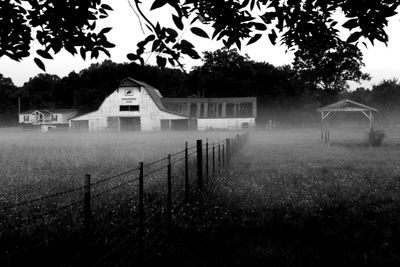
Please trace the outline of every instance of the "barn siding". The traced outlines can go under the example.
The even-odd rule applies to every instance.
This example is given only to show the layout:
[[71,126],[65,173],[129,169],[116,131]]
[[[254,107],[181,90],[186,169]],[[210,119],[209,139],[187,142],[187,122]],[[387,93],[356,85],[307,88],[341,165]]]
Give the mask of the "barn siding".
[[[144,88],[132,87],[123,87],[115,91],[105,99],[97,111],[72,119],[75,120],[89,120],[89,131],[105,130],[107,127],[107,117],[141,117],[141,130],[146,131],[161,130],[161,119],[181,119],[186,117],[180,116],[160,110],[151,97]],[[139,111],[120,111],[120,105],[139,105]],[[130,89],[133,93],[131,96],[126,96],[125,92]]]
[[242,129],[242,124],[244,123],[248,123],[250,127],[251,127],[255,125],[255,118],[223,118],[203,119],[201,118],[197,120],[198,122],[198,130],[217,129],[228,129],[233,130]]

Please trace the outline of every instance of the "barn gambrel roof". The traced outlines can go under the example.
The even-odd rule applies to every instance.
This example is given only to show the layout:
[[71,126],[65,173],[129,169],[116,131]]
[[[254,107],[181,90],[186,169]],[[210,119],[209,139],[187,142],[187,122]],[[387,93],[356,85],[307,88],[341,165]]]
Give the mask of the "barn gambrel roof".
[[139,81],[129,77],[127,78],[126,78],[120,82],[120,88],[127,87],[141,87],[145,89],[156,105],[160,110],[174,115],[178,115],[182,117],[186,117],[188,116],[178,113],[177,113],[167,109],[163,104],[161,99],[162,97],[161,92],[160,94],[159,90],[144,82]]

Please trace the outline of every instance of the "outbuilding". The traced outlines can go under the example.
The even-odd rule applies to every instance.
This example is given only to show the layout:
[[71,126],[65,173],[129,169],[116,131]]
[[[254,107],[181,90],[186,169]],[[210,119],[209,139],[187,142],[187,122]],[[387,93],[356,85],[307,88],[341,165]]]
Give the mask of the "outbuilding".
[[131,78],[127,78],[120,82],[120,87],[107,97],[96,111],[70,119],[70,128],[76,130],[82,130],[95,131],[102,130],[131,131],[137,130],[144,131],[169,130],[195,130],[218,129],[237,129],[253,127],[255,125],[256,109],[256,98],[163,98],[159,90],[143,82]]

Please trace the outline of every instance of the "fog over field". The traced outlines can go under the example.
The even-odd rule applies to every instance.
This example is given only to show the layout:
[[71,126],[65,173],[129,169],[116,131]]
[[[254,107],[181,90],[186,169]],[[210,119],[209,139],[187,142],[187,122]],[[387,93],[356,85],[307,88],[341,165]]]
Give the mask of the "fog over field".
[[84,181],[84,175],[88,173],[92,175],[93,181],[131,169],[137,168],[140,161],[149,162],[162,158],[169,154],[184,150],[186,141],[190,146],[194,146],[197,139],[208,139],[210,143],[223,141],[225,138],[234,136],[235,132],[222,131],[190,132],[164,132],[90,133],[57,132],[44,134],[37,131],[23,131],[17,128],[0,129],[0,167],[2,171],[0,175],[0,183],[3,199],[5,195],[15,196],[19,199],[28,199],[40,195],[78,186],[82,186]]

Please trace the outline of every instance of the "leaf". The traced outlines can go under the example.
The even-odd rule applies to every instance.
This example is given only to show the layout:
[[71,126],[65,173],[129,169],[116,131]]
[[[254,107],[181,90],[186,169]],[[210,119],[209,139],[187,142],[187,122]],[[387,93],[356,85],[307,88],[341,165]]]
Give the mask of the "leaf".
[[175,26],[176,25],[179,30],[183,30],[184,27],[182,22],[180,18],[175,15],[172,16]]
[[86,52],[83,46],[82,48],[81,46],[80,50],[80,54],[83,59],[86,60]]
[[38,58],[34,58],[34,62],[35,62],[37,66],[45,72],[46,72],[45,66],[43,62]]
[[102,3],[101,8],[108,10],[113,11],[113,10],[110,6],[106,4],[103,4]]
[[250,9],[251,10],[253,10],[255,5],[255,0],[251,0]]
[[347,28],[351,30],[352,29],[358,26],[358,19],[351,19],[349,20],[342,25],[345,28]]
[[156,57],[157,63],[157,64],[160,68],[164,69],[162,68],[165,68],[167,60],[166,62],[166,58],[159,56]]
[[256,29],[257,30],[261,31],[265,31],[267,28],[265,24],[261,23],[254,23],[254,25]]
[[277,36],[275,30],[272,30],[272,31],[268,36],[272,44],[275,45],[276,43]]
[[171,66],[175,66],[175,62],[173,58],[168,58],[168,62],[169,62]]
[[130,54],[127,54],[127,58],[132,61],[134,61],[138,59],[140,57],[137,55],[132,53],[128,53]]
[[113,27],[105,27],[107,28],[103,28],[100,32],[99,35],[108,33],[112,28]]
[[190,29],[192,33],[201,37],[206,38],[208,39],[209,37],[207,33],[203,30],[197,27],[193,27]]
[[350,43],[358,41],[362,34],[362,32],[355,32],[353,33],[348,37],[347,42]]
[[144,60],[139,56],[135,54],[131,53],[129,53],[128,55],[127,53],[127,57],[130,61],[134,61],[139,60],[141,65],[143,66],[144,64]]
[[38,55],[44,58],[49,59],[53,59],[53,58],[47,51],[43,50],[38,50],[36,51]]
[[167,5],[167,1],[163,0],[155,0],[152,5],[150,10],[153,10],[161,7],[165,5],[166,3]]
[[248,45],[250,45],[256,42],[261,38],[262,34],[255,34],[249,41],[247,44]]

